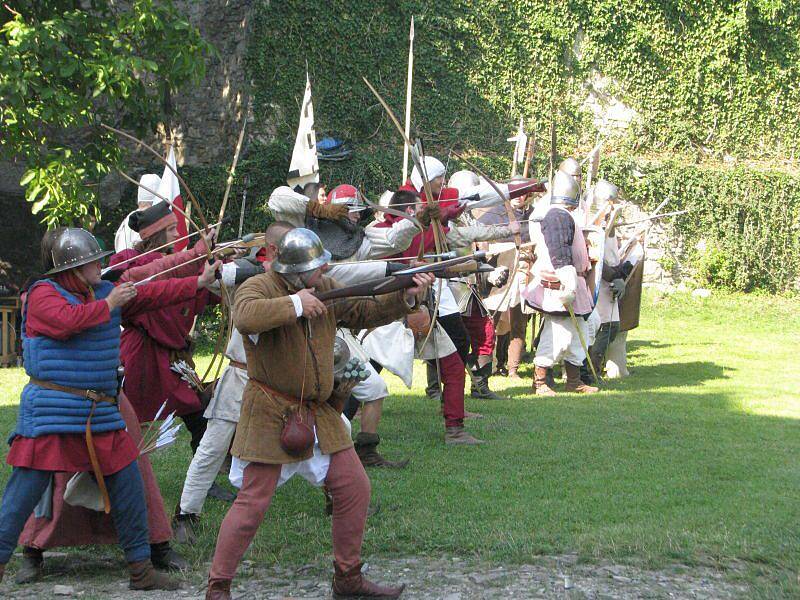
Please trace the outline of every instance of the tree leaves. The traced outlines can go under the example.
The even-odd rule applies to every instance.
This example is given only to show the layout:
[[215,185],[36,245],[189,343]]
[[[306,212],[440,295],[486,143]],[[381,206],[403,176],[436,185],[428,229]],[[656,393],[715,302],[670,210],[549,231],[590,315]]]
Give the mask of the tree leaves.
[[196,30],[185,21],[169,1],[135,0],[122,7],[107,0],[97,0],[90,3],[65,3],[58,0],[45,0],[27,5],[0,27],[0,125],[0,156],[23,160],[28,168],[21,182],[35,214],[42,213],[47,224],[87,224],[100,217],[95,185],[122,159],[117,140],[96,127],[96,122],[122,123],[140,132],[152,131],[163,118],[163,93],[199,80],[205,73],[204,58],[213,51]]

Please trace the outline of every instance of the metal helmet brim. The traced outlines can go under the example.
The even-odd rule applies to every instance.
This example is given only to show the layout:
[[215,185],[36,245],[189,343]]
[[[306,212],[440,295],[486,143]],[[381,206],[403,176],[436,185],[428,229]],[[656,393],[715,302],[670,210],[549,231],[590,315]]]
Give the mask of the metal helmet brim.
[[276,272],[286,274],[292,274],[309,272],[326,265],[332,258],[331,253],[323,247],[322,241],[316,233],[306,228],[296,228],[284,234],[278,245],[278,255],[272,264],[272,269]]
[[65,228],[53,243],[51,251],[54,267],[44,273],[44,275],[52,275],[89,264],[115,253],[110,250],[106,251],[102,250],[96,238],[87,230],[80,228]]

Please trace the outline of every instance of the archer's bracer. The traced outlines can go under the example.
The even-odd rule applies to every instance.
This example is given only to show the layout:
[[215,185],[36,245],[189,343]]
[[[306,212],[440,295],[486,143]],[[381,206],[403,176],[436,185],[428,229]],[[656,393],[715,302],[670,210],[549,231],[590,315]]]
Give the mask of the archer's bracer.
[[331,253],[324,248],[321,240],[313,231],[303,228],[296,228],[285,234],[279,243],[277,259],[272,262],[272,270],[278,273],[300,273],[314,270],[328,263],[331,258]]
[[79,228],[66,228],[58,233],[51,249],[51,255],[53,267],[44,274],[50,275],[88,264],[114,253],[111,251],[103,251],[95,237],[85,229]]

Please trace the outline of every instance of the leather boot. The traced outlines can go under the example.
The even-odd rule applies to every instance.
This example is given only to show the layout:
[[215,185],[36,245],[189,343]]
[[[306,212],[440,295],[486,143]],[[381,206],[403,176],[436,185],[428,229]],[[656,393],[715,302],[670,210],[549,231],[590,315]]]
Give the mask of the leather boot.
[[534,373],[534,390],[536,395],[545,396],[555,396],[556,392],[552,388],[550,382],[550,378],[552,378],[552,370],[545,367],[535,366]]
[[236,492],[227,489],[219,484],[214,482],[208,491],[208,497],[213,498],[228,503],[232,503],[236,498]]
[[585,359],[583,363],[580,367],[580,378],[583,383],[590,386],[595,383],[594,378],[589,368],[588,363],[588,359]]
[[171,578],[167,575],[156,571],[149,559],[142,561],[134,562],[128,564],[130,576],[129,589],[136,590],[167,590],[172,591],[180,588],[179,582]]
[[484,444],[486,441],[474,437],[467,432],[463,426],[446,427],[445,442],[446,445],[477,445]]
[[356,437],[354,444],[357,453],[361,462],[364,467],[372,467],[395,468],[399,469],[404,468],[408,465],[409,459],[398,461],[391,461],[387,460],[377,451],[377,447],[380,442],[380,436],[376,433],[359,432]]
[[581,381],[580,374],[580,366],[564,361],[564,368],[566,376],[566,384],[565,389],[567,392],[582,393],[595,393],[599,391],[599,388],[587,385]]
[[471,389],[471,398],[482,399],[498,400],[502,398],[490,390],[488,382],[492,367],[491,363],[488,363],[482,367],[470,369],[472,382]]
[[362,564],[360,564],[348,571],[343,571],[334,563],[335,572],[332,583],[332,588],[333,598],[365,598],[394,599],[399,598],[405,588],[405,583],[398,587],[391,587],[378,585],[366,579],[361,572]]
[[151,551],[151,562],[156,569],[171,571],[188,569],[190,565],[187,560],[172,547],[168,541],[150,545]]
[[197,534],[196,529],[200,521],[200,516],[196,514],[181,514],[179,506],[177,511],[173,518],[172,524],[173,534],[173,538],[177,543],[184,544],[195,544],[197,540]]
[[43,575],[43,550],[30,547],[23,547],[22,561],[15,577],[15,583],[22,585],[32,583],[38,581]]
[[210,579],[208,585],[205,600],[232,600],[231,591],[231,580],[223,580],[219,579],[213,580]]
[[427,379],[426,396],[430,399],[440,401],[442,400],[441,393],[441,386],[439,382],[437,370],[435,364],[426,361],[426,369]]

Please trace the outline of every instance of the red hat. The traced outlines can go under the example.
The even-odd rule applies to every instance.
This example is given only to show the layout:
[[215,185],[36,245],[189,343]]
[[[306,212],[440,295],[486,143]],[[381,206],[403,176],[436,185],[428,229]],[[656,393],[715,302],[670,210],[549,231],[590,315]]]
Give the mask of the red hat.
[[355,186],[348,184],[340,184],[331,191],[328,195],[328,202],[331,204],[345,204],[349,206],[351,212],[363,210],[367,207],[360,202],[360,195]]

